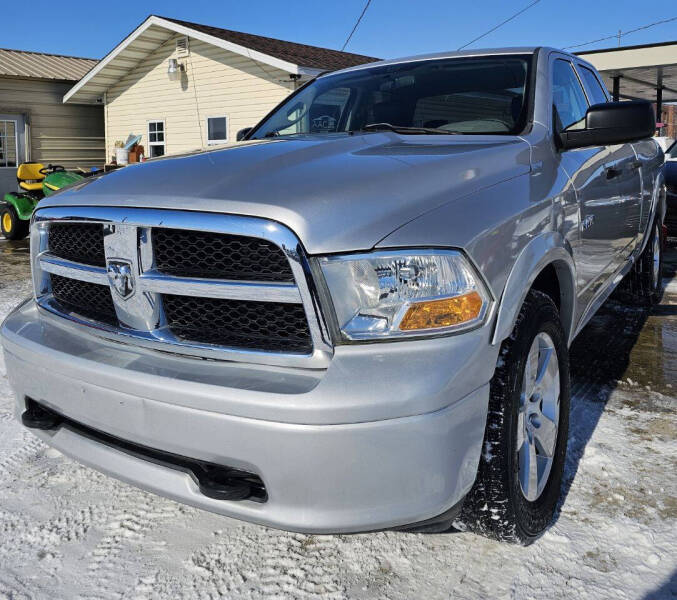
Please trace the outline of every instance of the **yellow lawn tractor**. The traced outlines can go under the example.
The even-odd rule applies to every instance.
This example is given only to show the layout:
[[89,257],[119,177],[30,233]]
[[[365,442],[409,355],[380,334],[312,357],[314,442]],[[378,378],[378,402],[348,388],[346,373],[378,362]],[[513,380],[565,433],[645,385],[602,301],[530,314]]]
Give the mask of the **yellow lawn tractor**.
[[17,170],[17,182],[21,191],[5,193],[4,202],[0,202],[0,230],[5,238],[12,240],[22,239],[28,234],[31,216],[40,199],[53,193],[68,185],[82,180],[85,176],[79,173],[66,171],[64,167],[50,164],[46,166],[40,163],[22,163]]

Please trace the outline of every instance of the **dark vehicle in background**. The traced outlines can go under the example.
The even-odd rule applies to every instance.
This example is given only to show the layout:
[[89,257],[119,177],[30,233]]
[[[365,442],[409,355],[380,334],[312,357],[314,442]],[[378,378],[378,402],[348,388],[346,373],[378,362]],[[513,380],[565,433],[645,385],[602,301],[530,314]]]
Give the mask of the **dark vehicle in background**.
[[669,237],[677,237],[677,161],[667,161],[665,164],[665,178],[667,190],[666,203],[666,210],[665,223]]
[[666,214],[664,223],[667,228],[668,237],[677,237],[677,141],[666,151],[666,160],[664,169],[664,173],[667,191],[666,202]]

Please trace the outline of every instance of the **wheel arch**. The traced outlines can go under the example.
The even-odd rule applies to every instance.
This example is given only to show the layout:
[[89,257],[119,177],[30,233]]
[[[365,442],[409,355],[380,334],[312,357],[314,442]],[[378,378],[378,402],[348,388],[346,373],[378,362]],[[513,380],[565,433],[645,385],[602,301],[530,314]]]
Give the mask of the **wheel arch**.
[[575,266],[569,248],[562,236],[556,232],[547,232],[531,240],[520,253],[510,272],[500,299],[494,332],[491,344],[498,344],[508,337],[512,331],[520,309],[530,289],[538,289],[550,295],[558,307],[567,343],[571,342],[575,330],[574,321],[576,305],[576,287]]

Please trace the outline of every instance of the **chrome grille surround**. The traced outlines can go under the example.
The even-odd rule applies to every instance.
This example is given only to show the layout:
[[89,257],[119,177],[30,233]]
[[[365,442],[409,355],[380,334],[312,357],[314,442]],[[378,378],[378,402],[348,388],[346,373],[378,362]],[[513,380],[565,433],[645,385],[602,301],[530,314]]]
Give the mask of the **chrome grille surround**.
[[[116,341],[156,350],[201,358],[308,368],[327,368],[333,351],[305,254],[297,237],[284,225],[262,218],[178,210],[85,206],[81,207],[50,207],[36,211],[31,229],[31,259],[35,298],[44,315],[61,324],[75,323],[88,333]],[[236,348],[184,340],[173,334],[168,326],[161,299],[163,294],[198,297],[302,304],[308,321],[312,347],[308,354]],[[226,234],[264,239],[277,245],[287,256],[295,282],[243,281],[178,277],[161,273],[155,268],[151,230],[159,227]],[[134,292],[125,299],[115,292],[105,267],[82,264],[57,257],[49,253],[49,225],[62,222],[75,223],[102,223],[104,230],[104,246],[107,263],[123,261],[131,266],[134,282]],[[55,301],[50,289],[50,274],[96,284],[109,286],[120,326],[113,326],[66,310]]]

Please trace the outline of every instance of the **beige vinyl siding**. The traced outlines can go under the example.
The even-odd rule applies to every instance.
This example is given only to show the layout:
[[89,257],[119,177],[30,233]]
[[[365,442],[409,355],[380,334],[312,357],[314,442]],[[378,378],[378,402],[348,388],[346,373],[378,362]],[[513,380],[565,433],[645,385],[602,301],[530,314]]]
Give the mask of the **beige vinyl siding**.
[[108,159],[114,152],[115,140],[125,140],[131,132],[142,137],[142,143],[148,156],[148,136],[147,125],[149,121],[161,120],[165,122],[165,150],[168,155],[207,147],[207,118],[226,116],[228,142],[234,142],[238,130],[255,124],[295,88],[286,72],[200,41],[189,39],[189,56],[177,57],[187,68],[178,81],[171,81],[167,75],[168,59],[175,58],[175,35],[107,91],[106,99],[107,151]]
[[[72,83],[0,77],[0,113],[24,114],[29,125],[30,149],[30,160],[37,162],[59,164],[67,168],[101,166],[104,162],[104,130],[103,107],[97,106],[70,104],[65,105],[62,101],[63,95],[72,87]],[[21,162],[26,158],[22,155]]]

